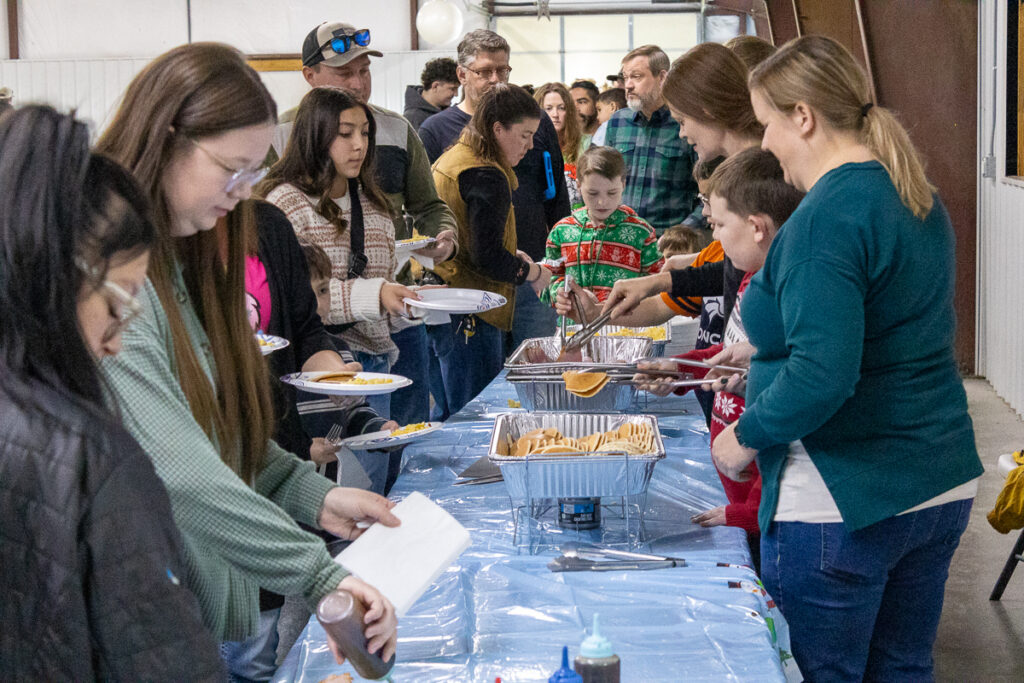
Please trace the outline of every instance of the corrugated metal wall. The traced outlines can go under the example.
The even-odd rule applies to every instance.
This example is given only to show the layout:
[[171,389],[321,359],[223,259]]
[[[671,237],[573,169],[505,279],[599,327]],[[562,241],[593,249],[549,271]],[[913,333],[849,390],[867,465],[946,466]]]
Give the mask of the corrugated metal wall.
[[[997,393],[1011,405],[1018,414],[1024,415],[1024,180],[1006,179],[1005,136],[1007,3],[995,0],[983,0],[980,7],[979,86],[979,155],[983,157],[988,154],[993,141],[996,160],[996,178],[979,178],[978,226],[978,372],[986,377]],[[993,70],[993,59],[997,59],[997,69]],[[998,23],[994,16],[998,10]],[[993,139],[993,114],[995,119]]]
[[[79,117],[91,123],[95,134],[106,125],[127,85],[149,60],[145,59],[101,59],[97,60],[0,60],[0,84],[14,89],[16,104],[47,103],[63,111],[76,109]],[[407,85],[419,83],[419,77],[425,63],[431,59],[443,56],[455,57],[452,52],[419,51],[415,52],[393,52],[373,61],[373,103],[400,112],[404,110],[404,92]],[[308,87],[299,72],[266,72],[261,74],[282,111],[296,105]]]

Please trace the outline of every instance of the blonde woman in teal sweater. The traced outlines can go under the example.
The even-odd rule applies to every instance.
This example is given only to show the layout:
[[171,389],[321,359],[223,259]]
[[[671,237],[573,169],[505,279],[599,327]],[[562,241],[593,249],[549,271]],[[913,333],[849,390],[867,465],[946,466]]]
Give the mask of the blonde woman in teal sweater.
[[750,74],[752,104],[765,130],[763,146],[777,156],[790,183],[808,194],[774,241],[763,269],[752,279],[744,299],[744,323],[756,351],[751,366],[746,413],[717,438],[712,452],[720,468],[735,479],[756,454],[764,481],[760,517],[763,581],[790,624],[794,657],[808,681],[932,680],[932,652],[950,560],[966,525],[982,467],[975,450],[973,430],[953,353],[954,239],[949,217],[924,175],[923,166],[904,129],[889,111],[871,103],[868,80],[847,51],[831,39],[809,35],[791,42]]

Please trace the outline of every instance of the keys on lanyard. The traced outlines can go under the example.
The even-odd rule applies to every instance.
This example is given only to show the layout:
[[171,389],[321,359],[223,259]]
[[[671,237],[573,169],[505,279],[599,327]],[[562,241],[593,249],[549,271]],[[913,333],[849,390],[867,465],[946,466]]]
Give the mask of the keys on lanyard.
[[462,318],[457,331],[461,331],[465,338],[463,343],[468,344],[469,340],[476,332],[476,316],[472,315],[467,315]]

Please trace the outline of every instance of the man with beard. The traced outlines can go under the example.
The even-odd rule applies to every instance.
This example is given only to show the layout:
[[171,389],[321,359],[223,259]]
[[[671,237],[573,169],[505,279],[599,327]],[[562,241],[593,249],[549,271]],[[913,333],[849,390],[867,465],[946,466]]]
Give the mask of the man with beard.
[[692,146],[679,138],[679,125],[672,118],[662,94],[662,83],[670,65],[667,55],[656,45],[645,45],[631,51],[623,58],[622,67],[628,108],[617,112],[609,119],[605,144],[617,148],[626,160],[627,179],[622,201],[653,226],[660,237],[668,227],[684,221],[694,210],[697,188],[692,178],[692,170],[697,158]]
[[597,114],[596,102],[599,95],[599,90],[593,82],[586,80],[576,80],[570,87],[570,93],[575,103],[581,126],[581,133],[589,140],[596,131],[599,125]]

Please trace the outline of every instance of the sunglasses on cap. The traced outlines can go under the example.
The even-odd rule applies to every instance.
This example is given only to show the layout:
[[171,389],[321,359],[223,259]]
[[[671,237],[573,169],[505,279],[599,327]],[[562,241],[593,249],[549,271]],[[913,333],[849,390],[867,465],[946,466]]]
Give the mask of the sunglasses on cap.
[[364,47],[368,46],[371,41],[370,29],[362,29],[358,30],[353,33],[349,33],[346,29],[339,29],[333,32],[332,38],[319,46],[318,51],[322,51],[329,46],[336,54],[343,54],[347,52],[351,49],[353,44],[357,46]]

